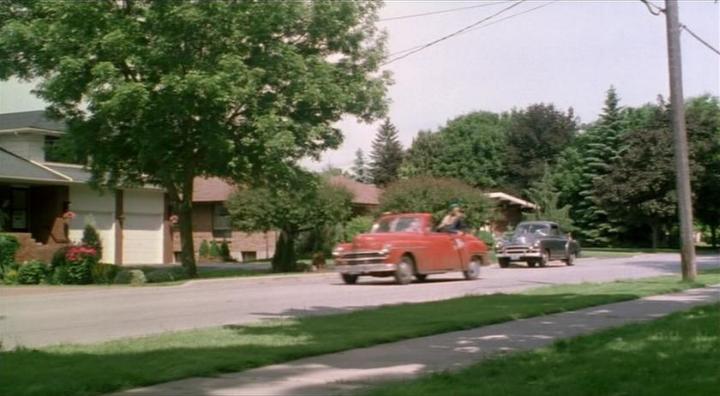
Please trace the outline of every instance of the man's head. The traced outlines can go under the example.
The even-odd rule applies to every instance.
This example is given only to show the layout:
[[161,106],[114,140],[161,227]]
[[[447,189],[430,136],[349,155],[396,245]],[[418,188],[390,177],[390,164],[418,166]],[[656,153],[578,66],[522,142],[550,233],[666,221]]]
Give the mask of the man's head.
[[460,205],[458,204],[452,204],[451,203],[450,208],[451,213],[457,215],[462,213],[462,209]]

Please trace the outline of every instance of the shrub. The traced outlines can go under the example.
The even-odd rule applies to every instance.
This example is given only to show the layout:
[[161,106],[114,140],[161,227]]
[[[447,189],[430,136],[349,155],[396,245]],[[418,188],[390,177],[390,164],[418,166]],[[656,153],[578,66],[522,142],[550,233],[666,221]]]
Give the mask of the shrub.
[[209,255],[209,245],[207,241],[208,240],[203,240],[200,245],[199,250],[199,256],[202,258],[207,258]]
[[19,268],[18,273],[18,284],[38,284],[46,280],[48,274],[48,270],[47,266],[43,263],[37,260],[34,260],[23,263]]
[[182,268],[166,268],[153,270],[148,272],[145,276],[148,283],[154,283],[169,282],[181,280],[188,278],[186,271]]
[[59,267],[66,265],[66,256],[69,246],[63,246],[55,251],[52,257],[51,262],[51,267],[53,270]]
[[63,266],[67,272],[67,283],[74,284],[87,284],[92,283],[92,267],[97,264],[97,252],[94,248],[86,246],[72,246],[67,249],[65,257],[65,265]]
[[369,216],[360,216],[352,218],[346,225],[344,231],[345,237],[346,242],[352,241],[355,236],[359,234],[369,232],[374,222],[373,218]]
[[91,247],[95,249],[98,259],[102,256],[102,245],[100,237],[97,231],[92,225],[89,224],[85,226],[83,233],[82,242],[83,245]]
[[209,256],[212,258],[220,258],[221,254],[220,249],[216,241],[215,242],[214,240],[210,242],[209,252]]
[[3,283],[8,285],[17,284],[18,282],[18,271],[14,269],[9,269],[4,273],[3,282]]
[[231,257],[229,247],[227,242],[223,241],[220,246],[220,254],[224,262],[225,261],[233,261],[233,258]]
[[15,260],[15,255],[20,246],[18,241],[16,237],[11,235],[0,234],[0,277],[2,277],[5,272],[9,270],[17,267]]
[[113,282],[115,284],[121,284],[140,285],[146,283],[146,279],[145,275],[142,270],[135,269],[131,270],[123,269],[118,272]]
[[91,276],[94,284],[112,284],[116,276],[120,269],[117,265],[97,263],[91,267]]
[[494,237],[492,233],[488,231],[479,231],[474,234],[487,245],[489,249],[493,249],[495,241]]
[[50,277],[50,283],[58,285],[63,284],[69,283],[68,278],[68,272],[65,265],[51,268],[52,274]]

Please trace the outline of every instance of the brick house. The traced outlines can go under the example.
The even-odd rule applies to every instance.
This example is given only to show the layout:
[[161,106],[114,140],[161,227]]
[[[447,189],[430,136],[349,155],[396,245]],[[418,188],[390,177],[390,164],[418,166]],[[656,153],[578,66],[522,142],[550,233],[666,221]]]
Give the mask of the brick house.
[[[52,162],[47,158],[45,149],[65,133],[65,124],[46,119],[43,110],[17,113],[0,114],[0,210],[4,218],[2,232],[14,234],[22,244],[16,258],[19,262],[30,259],[49,261],[52,255],[59,247],[81,240],[84,227],[91,223],[98,231],[103,247],[102,262],[114,264],[159,264],[171,261],[168,215],[164,190],[152,186],[130,189],[117,189],[100,193],[87,185],[92,175],[80,165]],[[70,211],[76,216],[71,219],[66,217]]]

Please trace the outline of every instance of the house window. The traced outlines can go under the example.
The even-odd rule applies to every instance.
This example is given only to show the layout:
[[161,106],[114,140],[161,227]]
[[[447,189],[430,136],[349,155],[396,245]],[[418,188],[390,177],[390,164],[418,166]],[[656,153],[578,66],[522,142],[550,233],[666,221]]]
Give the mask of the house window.
[[257,259],[257,252],[255,251],[242,251],[241,253],[243,262],[247,262],[256,261]]
[[230,238],[232,232],[230,215],[228,211],[224,205],[220,204],[215,204],[213,210],[213,236],[216,238]]

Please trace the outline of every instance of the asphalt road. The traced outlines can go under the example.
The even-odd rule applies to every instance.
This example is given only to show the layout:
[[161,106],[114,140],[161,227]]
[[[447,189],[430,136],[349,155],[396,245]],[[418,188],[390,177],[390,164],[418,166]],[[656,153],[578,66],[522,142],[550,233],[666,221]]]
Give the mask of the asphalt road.
[[[428,282],[401,286],[393,284],[389,278],[362,278],[357,285],[344,285],[336,274],[322,274],[195,281],[176,286],[130,287],[126,286],[5,288],[0,289],[0,335],[3,349],[20,345],[30,347],[61,343],[89,343],[131,336],[139,336],[161,332],[250,322],[265,318],[333,313],[388,304],[437,300],[466,295],[516,291],[551,284],[607,281],[619,279],[645,277],[679,272],[679,254],[656,254],[614,259],[579,259],[576,266],[567,267],[556,261],[546,268],[531,268],[520,267],[501,269],[496,266],[483,267],[480,280],[464,281],[460,272],[428,277]],[[700,267],[720,267],[720,256],[699,256]]]

